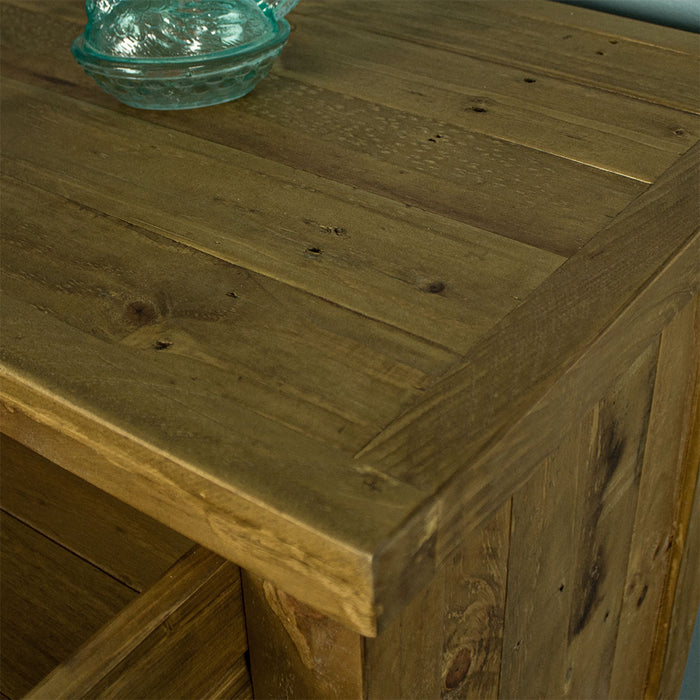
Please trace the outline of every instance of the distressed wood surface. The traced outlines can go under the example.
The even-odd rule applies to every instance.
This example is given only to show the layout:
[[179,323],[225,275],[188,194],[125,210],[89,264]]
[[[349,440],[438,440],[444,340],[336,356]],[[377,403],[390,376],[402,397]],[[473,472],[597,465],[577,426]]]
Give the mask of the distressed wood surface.
[[697,61],[700,54],[700,45],[688,43],[688,51],[680,52],[665,47],[628,39],[622,34],[610,40],[596,32],[570,25],[562,25],[546,16],[531,16],[517,11],[518,2],[476,3],[447,0],[437,11],[430,5],[416,1],[380,6],[371,0],[363,0],[339,5],[317,1],[300,8],[299,13],[332,14],[334,21],[357,23],[382,35],[395,36],[415,42],[530,70],[539,70],[553,76],[631,96],[696,114],[700,109],[700,96],[697,89]]
[[591,450],[579,479],[576,507],[574,513],[576,525],[572,544],[577,553],[571,583],[573,589],[569,613],[567,667],[563,687],[572,698],[610,697],[610,678],[614,657],[620,611],[626,578],[627,566],[655,376],[658,346],[655,342],[616,383],[594,410]]
[[[291,17],[296,30],[273,75],[246,99],[205,110],[159,114],[128,109],[98,91],[65,51],[82,22],[82,2],[3,2],[3,275],[2,420],[9,435],[83,478],[246,568],[300,602],[366,636],[387,631],[475,529],[489,521],[538,470],[564,432],[595,409],[596,421],[618,410],[600,400],[698,291],[697,96],[693,45],[680,32],[646,29],[618,18],[595,27],[589,12],[568,20],[555,3],[449,2],[426,24],[426,3],[303,2]],[[609,517],[578,513],[601,542],[611,539]],[[633,491],[620,490],[618,506],[626,519],[634,510]],[[585,656],[592,627],[572,639]],[[454,679],[467,660],[456,650]],[[591,665],[591,684],[606,672]]]
[[[655,646],[666,639],[664,615],[658,615],[664,607],[663,598],[668,595],[668,570],[677,530],[684,520],[678,511],[686,478],[683,471],[691,461],[683,459],[691,438],[693,422],[686,419],[696,410],[700,349],[700,330],[697,326],[697,298],[683,309],[662,334],[654,394],[645,448],[633,534],[629,557],[622,609],[620,615],[610,694],[614,697],[642,697],[646,691],[653,692],[648,686],[649,668]],[[681,659],[688,655],[685,648],[670,657]]]
[[653,344],[613,386],[606,396],[567,437],[555,455],[547,460],[527,487],[515,498],[510,558],[501,693],[503,697],[618,697],[611,692],[610,683],[622,599],[625,588],[628,557],[656,370],[657,344]]
[[363,696],[362,636],[322,614],[317,610],[279,589],[270,582],[243,571],[245,611],[250,648],[252,681],[255,697],[269,699],[299,697],[320,700],[324,698],[359,698]]
[[[214,109],[220,113],[215,121],[198,111],[169,115],[147,113],[147,120],[224,145],[253,153],[332,180],[474,225],[560,254],[571,254],[644,187],[636,180],[580,164],[577,157],[558,158],[546,153],[547,147],[526,148],[517,143],[480,133],[478,119],[489,116],[472,110],[481,106],[477,98],[459,122],[438,120],[433,112],[417,114],[400,103],[387,105],[368,89],[355,95],[341,83],[330,89],[308,83],[309,68],[302,65],[290,75],[264,82],[249,99]],[[56,47],[69,42],[79,25],[67,25],[61,37],[54,33],[66,20],[51,20],[9,7],[5,11],[8,38],[5,49],[8,77],[16,76],[26,82],[42,83],[41,75],[71,77],[71,81],[89,85],[66,55],[63,66],[56,70]],[[50,42],[42,59],[26,55],[21,47],[37,41],[25,33],[35,20],[42,37],[47,34]],[[48,80],[48,88],[113,107],[113,102],[91,89],[74,89]],[[331,220],[320,223],[350,230],[346,223]],[[384,66],[384,58],[379,54],[371,65]],[[310,29],[305,36],[318,38],[320,31]],[[290,61],[301,51],[290,46]],[[590,198],[598,199],[600,207],[589,207]],[[685,122],[691,134],[697,127]],[[372,44],[371,34],[361,41]],[[394,88],[382,90],[383,94],[396,92]],[[313,66],[319,62],[315,48]]]
[[166,697],[251,698],[249,676],[243,656],[247,647],[239,571],[236,566],[201,548],[195,548],[178,561],[152,588],[135,600],[88,641],[68,660],[59,666],[25,697],[36,699],[97,697],[133,698],[138,697]]
[[244,572],[244,596],[248,626],[253,684],[256,698],[302,697],[307,698],[464,698],[482,699],[498,697],[506,595],[507,562],[509,553],[511,504],[507,503],[490,521],[471,535],[442,567],[429,586],[411,601],[401,614],[376,638],[365,638],[333,621],[264,580]]
[[[662,698],[678,697],[685,669],[683,659],[687,656],[700,603],[700,588],[698,584],[698,572],[700,568],[700,490],[698,486],[698,473],[700,469],[700,364],[696,356],[696,372],[692,403],[687,415],[687,427],[681,451],[681,472],[677,488],[673,537],[670,552],[670,563],[655,640],[654,652],[648,676],[648,691]],[[700,305],[696,304],[694,324],[696,343],[700,332]]]
[[[563,438],[553,454],[545,460],[525,487],[514,496],[511,530],[511,549],[508,562],[508,604],[505,615],[500,694],[504,698],[519,698],[525,693],[531,697],[543,698],[563,695],[567,671],[568,614],[573,592],[572,573],[575,561],[574,533],[577,524],[572,516],[577,502],[577,478],[580,467],[586,463],[590,449],[592,425],[592,410]],[[540,663],[544,657],[548,663]]]

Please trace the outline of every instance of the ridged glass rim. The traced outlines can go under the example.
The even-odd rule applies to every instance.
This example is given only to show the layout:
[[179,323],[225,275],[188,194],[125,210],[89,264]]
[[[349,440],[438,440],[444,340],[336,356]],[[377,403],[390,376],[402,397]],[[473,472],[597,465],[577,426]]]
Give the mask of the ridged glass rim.
[[74,41],[71,48],[73,54],[80,64],[107,63],[116,67],[120,65],[127,67],[133,67],[139,65],[148,65],[153,66],[164,65],[175,66],[179,65],[198,64],[204,61],[218,61],[260,52],[285,42],[290,34],[291,28],[288,21],[283,18],[276,19],[272,8],[268,6],[260,8],[271,21],[272,34],[260,40],[229,49],[209,53],[193,54],[188,56],[138,57],[119,56],[92,51],[85,41],[85,32],[81,33]]

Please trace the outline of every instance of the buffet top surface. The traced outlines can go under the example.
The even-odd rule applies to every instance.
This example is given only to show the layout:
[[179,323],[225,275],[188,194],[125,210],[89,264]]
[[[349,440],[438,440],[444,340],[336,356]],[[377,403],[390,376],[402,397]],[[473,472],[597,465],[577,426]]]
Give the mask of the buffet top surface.
[[61,465],[295,594],[364,634],[374,634],[396,578],[447,556],[459,508],[473,525],[527,479],[484,459],[665,266],[697,242],[698,36],[543,0],[481,1],[303,0],[290,16],[292,37],[270,75],[248,97],[219,106],[180,112],[138,111],[104,95],[73,61],[69,48],[85,22],[80,0],[2,0],[2,378],[4,430]]

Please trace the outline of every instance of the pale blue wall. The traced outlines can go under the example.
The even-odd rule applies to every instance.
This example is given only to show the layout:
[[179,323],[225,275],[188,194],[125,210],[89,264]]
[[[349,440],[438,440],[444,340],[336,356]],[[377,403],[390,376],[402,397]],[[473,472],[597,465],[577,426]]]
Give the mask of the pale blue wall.
[[700,0],[558,0],[569,4],[573,4],[627,16],[655,23],[662,24],[696,32],[700,32]]

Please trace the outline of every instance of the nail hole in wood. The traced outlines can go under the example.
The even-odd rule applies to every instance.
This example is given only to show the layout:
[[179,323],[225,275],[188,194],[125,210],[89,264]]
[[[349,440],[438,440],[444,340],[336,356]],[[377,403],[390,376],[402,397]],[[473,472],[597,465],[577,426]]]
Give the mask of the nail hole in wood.
[[445,291],[446,287],[445,283],[441,281],[435,281],[430,283],[426,287],[426,291],[432,294],[439,294]]

